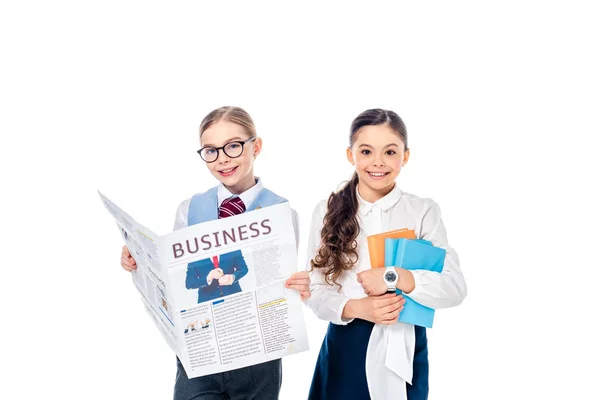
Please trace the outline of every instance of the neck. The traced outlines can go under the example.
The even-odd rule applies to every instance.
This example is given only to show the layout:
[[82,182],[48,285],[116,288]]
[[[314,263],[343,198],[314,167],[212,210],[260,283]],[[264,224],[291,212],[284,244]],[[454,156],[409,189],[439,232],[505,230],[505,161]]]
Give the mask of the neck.
[[247,176],[235,184],[230,186],[224,185],[232,194],[239,195],[256,185],[256,179],[252,173]]
[[395,182],[384,188],[380,189],[374,189],[367,186],[363,184],[359,180],[358,187],[358,191],[361,197],[366,201],[370,203],[373,203],[389,194],[395,187]]

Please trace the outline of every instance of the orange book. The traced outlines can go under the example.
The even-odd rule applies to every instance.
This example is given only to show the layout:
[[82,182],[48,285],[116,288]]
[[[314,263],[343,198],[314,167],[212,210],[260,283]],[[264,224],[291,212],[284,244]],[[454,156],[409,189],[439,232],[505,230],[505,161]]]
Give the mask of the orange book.
[[384,267],[385,265],[385,238],[398,239],[402,238],[407,239],[416,239],[415,231],[405,228],[374,235],[372,235],[367,237],[370,258],[371,268]]

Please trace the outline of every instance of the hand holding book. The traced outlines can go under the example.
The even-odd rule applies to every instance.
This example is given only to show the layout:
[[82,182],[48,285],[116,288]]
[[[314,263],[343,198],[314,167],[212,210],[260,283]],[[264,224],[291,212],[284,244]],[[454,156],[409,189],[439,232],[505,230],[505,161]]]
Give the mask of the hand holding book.
[[[387,287],[384,281],[384,274],[386,270],[385,268],[372,268],[372,269],[360,272],[358,275],[358,282],[361,283],[366,294],[370,296],[376,296],[384,294],[387,292]],[[399,289],[399,293],[403,292],[409,294],[414,288],[415,283],[413,275],[405,269],[399,268],[395,268],[396,272],[398,275],[398,281],[395,288]]]
[[[433,323],[434,310],[418,303],[410,298],[410,293],[414,288],[414,279],[409,270],[428,270],[440,273],[443,269],[446,250],[432,246],[430,242],[416,239],[414,231],[404,229],[371,236],[368,241],[372,270],[359,273],[359,282],[363,282],[366,293],[370,295],[377,294],[382,290],[388,290],[383,280],[384,266],[394,266],[399,275],[397,286],[397,293],[405,292],[406,303],[397,321],[431,328]],[[377,283],[379,277],[381,284]]]
[[343,311],[342,318],[347,319],[351,319],[358,318],[378,324],[390,325],[396,323],[399,315],[402,311],[406,302],[406,298],[401,295],[394,293],[387,293],[379,296],[369,296],[359,299],[350,299],[346,304]]

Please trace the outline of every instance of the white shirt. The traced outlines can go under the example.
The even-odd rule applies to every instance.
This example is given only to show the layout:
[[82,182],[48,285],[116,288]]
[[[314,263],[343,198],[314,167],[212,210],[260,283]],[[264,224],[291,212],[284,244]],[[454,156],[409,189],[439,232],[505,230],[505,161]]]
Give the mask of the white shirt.
[[[417,238],[431,241],[433,245],[446,249],[446,256],[442,273],[422,270],[411,270],[415,281],[415,289],[407,295],[417,302],[434,309],[456,306],[466,297],[466,284],[461,271],[457,254],[448,244],[445,227],[441,219],[440,208],[434,201],[403,192],[396,185],[392,191],[384,197],[373,203],[367,202],[358,195],[359,203],[358,215],[360,227],[357,243],[358,260],[353,269],[342,273],[338,280],[341,290],[326,283],[321,269],[316,269],[310,273],[311,281],[311,297],[304,302],[320,318],[336,324],[344,325],[352,321],[342,319],[342,312],[348,300],[366,297],[363,287],[357,280],[357,273],[371,268],[367,240],[367,236],[403,228],[414,229]],[[411,382],[415,339],[413,325],[399,322],[391,326],[376,324],[372,332],[367,351],[366,369],[367,381],[371,397],[375,400],[391,398],[406,399],[405,382]],[[323,200],[317,205],[313,213],[310,232],[307,262],[307,270],[310,270],[310,260],[314,258],[321,244],[320,232],[327,209],[327,201]]]
[[[189,207],[192,197],[180,203],[180,204],[177,210],[173,231],[174,231],[184,228],[188,226],[188,217]],[[246,206],[252,204],[256,199],[263,188],[264,187],[261,179],[257,178],[256,184],[244,192],[238,195]],[[234,195],[221,183],[217,186],[217,198],[219,206],[226,199]],[[292,218],[297,246],[299,237],[299,231],[298,216],[295,210],[292,209]]]

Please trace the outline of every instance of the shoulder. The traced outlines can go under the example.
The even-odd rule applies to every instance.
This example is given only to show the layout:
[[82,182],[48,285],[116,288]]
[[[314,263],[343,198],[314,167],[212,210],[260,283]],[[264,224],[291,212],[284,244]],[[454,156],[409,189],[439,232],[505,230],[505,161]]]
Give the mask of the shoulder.
[[203,192],[197,193],[192,196],[189,200],[190,200],[203,197],[206,196],[212,195],[216,195],[218,191],[219,186],[215,186]]
[[180,203],[177,209],[177,212],[180,213],[184,211],[187,213],[187,211],[189,208],[189,206],[193,197],[191,197],[185,200]]
[[315,245],[320,241],[320,233],[322,229],[327,209],[327,200],[323,200],[318,202],[314,208],[312,215],[310,226],[309,235],[309,245],[311,243]]
[[418,216],[422,217],[428,214],[432,213],[439,214],[440,210],[439,206],[433,199],[426,197],[421,197],[417,195],[403,191],[401,197],[399,204],[404,204],[407,208]]
[[175,231],[184,228],[188,226],[188,220],[189,208],[192,198],[188,198],[180,203],[177,209],[176,214],[175,221],[173,229]]
[[[289,200],[275,193],[269,189],[263,187],[261,193],[262,194],[263,193],[269,196],[275,204],[284,203],[289,202]],[[298,224],[299,217],[297,211],[293,208],[292,208],[290,203],[290,208],[294,224]]]
[[271,190],[265,187],[263,187],[261,193],[261,194],[266,195],[274,199],[278,202],[287,202],[288,200],[282,196],[279,195],[275,193]]
[[319,201],[314,208],[312,218],[313,222],[322,222],[326,214],[328,201],[329,200],[325,199],[320,201]]
[[203,192],[197,193],[193,195],[193,196],[182,201],[179,205],[177,209],[177,214],[186,216],[186,219],[191,202],[195,199],[197,200],[201,198],[206,195],[216,192],[217,188],[217,186],[215,186]]

